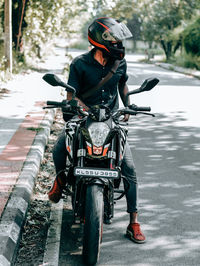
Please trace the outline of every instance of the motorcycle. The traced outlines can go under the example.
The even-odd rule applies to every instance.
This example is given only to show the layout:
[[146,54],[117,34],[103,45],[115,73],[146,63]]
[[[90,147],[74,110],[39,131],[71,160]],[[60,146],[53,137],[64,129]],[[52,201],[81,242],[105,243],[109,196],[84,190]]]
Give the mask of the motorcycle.
[[[68,178],[68,183],[66,189],[66,194],[72,196],[72,205],[74,217],[74,223],[82,223],[84,227],[83,234],[83,249],[82,253],[84,262],[88,265],[92,265],[96,264],[99,258],[100,250],[100,244],[102,241],[103,227],[103,223],[109,224],[114,215],[114,203],[125,195],[126,191],[119,189],[121,179],[128,183],[127,178],[121,175],[121,165],[124,153],[127,136],[128,131],[126,127],[127,123],[120,122],[119,117],[125,114],[136,115],[141,114],[155,116],[150,113],[151,107],[139,107],[134,104],[128,105],[128,96],[134,94],[151,90],[160,81],[156,78],[146,79],[139,89],[128,92],[126,100],[128,106],[113,112],[104,105],[94,106],[87,112],[79,105],[75,99],[75,89],[62,81],[55,74],[46,74],[43,78],[46,82],[53,86],[61,86],[73,94],[72,100],[68,101],[64,100],[62,102],[48,101],[46,108],[61,108],[63,113],[64,120],[71,118],[66,124],[65,130],[67,155],[66,164],[66,174]],[[118,197],[114,199],[114,193],[119,193]]]

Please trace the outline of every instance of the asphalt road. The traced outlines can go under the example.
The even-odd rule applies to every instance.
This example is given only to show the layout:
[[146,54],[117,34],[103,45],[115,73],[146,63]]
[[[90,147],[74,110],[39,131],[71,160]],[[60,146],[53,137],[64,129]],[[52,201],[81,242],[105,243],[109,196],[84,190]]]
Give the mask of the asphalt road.
[[[160,78],[160,83],[151,91],[132,97],[131,101],[138,105],[151,106],[152,111],[157,114],[155,118],[140,116],[131,119],[129,129],[129,142],[131,146],[138,176],[139,190],[139,221],[148,241],[144,244],[139,245],[132,242],[125,237],[125,233],[129,218],[126,212],[126,199],[119,200],[115,206],[115,217],[111,225],[104,225],[103,242],[101,246],[99,265],[135,265],[139,266],[176,265],[199,265],[200,257],[200,232],[199,228],[200,206],[200,141],[199,101],[200,97],[200,81],[196,79],[151,65],[135,62],[133,57],[127,57],[129,80],[129,89],[137,88],[146,78],[154,76]],[[81,258],[81,228],[71,228],[72,213],[68,205],[64,211],[59,265],[82,265]]]

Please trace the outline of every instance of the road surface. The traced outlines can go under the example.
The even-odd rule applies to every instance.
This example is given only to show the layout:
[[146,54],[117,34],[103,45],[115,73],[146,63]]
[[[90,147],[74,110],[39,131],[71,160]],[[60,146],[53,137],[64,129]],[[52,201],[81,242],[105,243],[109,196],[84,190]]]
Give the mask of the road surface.
[[[139,190],[139,221],[148,241],[144,244],[139,245],[132,242],[125,237],[125,233],[129,218],[126,212],[126,199],[119,200],[115,206],[115,217],[111,225],[104,225],[103,242],[101,246],[99,265],[126,265],[149,266],[164,265],[168,266],[199,265],[200,255],[199,249],[200,245],[199,217],[200,213],[200,127],[199,113],[200,81],[192,77],[166,70],[150,64],[135,62],[133,56],[127,56],[129,80],[128,79],[129,89],[137,88],[148,77],[158,77],[161,81],[152,91],[132,96],[130,101],[140,106],[152,106],[152,112],[156,113],[156,117],[137,116],[131,119],[129,129],[129,142],[131,147],[138,176]],[[59,265],[82,265],[81,256],[81,228],[71,228],[70,223],[72,216],[70,208],[65,208],[63,215],[63,224]]]

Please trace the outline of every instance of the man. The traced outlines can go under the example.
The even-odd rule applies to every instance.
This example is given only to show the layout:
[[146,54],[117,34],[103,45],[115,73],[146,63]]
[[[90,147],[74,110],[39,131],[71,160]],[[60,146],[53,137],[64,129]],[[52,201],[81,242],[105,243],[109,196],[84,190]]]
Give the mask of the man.
[[[124,59],[125,53],[125,49],[121,41],[132,36],[127,27],[123,24],[111,18],[98,18],[88,27],[88,39],[90,43],[94,48],[89,52],[75,58],[70,66],[70,70],[68,84],[72,86],[76,89],[76,99],[87,111],[92,105],[105,104],[112,110],[116,110],[119,108],[118,91],[124,105],[126,104],[126,96],[128,89],[126,82],[128,78],[126,71],[127,67],[126,60]],[[136,243],[144,243],[145,237],[140,228],[140,225],[137,220],[137,180],[131,152],[131,151],[127,142],[124,156],[121,167],[123,176],[126,176],[129,182],[130,186],[126,193],[127,203],[127,212],[130,213],[130,222],[127,228],[127,236]],[[62,133],[54,147],[53,154],[54,164],[55,164],[57,176],[52,188],[48,194],[49,199],[55,203],[59,201],[61,197],[63,189],[66,183],[66,177],[64,173],[66,164],[65,137]],[[102,86],[95,90],[89,90],[94,87],[110,72],[112,72],[112,77]],[[67,95],[67,100],[72,100],[72,94],[68,92]],[[128,121],[129,115],[125,114],[123,121]],[[63,158],[61,158],[60,154],[64,154]],[[82,96],[86,94],[86,98]]]

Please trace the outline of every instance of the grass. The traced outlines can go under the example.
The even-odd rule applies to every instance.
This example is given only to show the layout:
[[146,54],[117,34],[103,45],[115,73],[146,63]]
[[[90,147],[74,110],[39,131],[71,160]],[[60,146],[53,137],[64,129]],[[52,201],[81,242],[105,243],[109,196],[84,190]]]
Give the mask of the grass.
[[[193,68],[199,70],[200,70],[200,57],[189,55],[187,55],[183,58],[185,59],[183,63],[183,65],[187,68]],[[179,60],[180,60],[179,58],[178,62],[179,64]]]
[[200,57],[185,53],[186,52],[183,52],[177,55],[171,60],[170,61],[169,63],[171,63],[177,66],[179,66],[181,67],[193,69],[200,70]]
[[39,132],[42,130],[44,129],[40,127],[36,128],[32,127],[28,127],[27,130],[29,130]]

